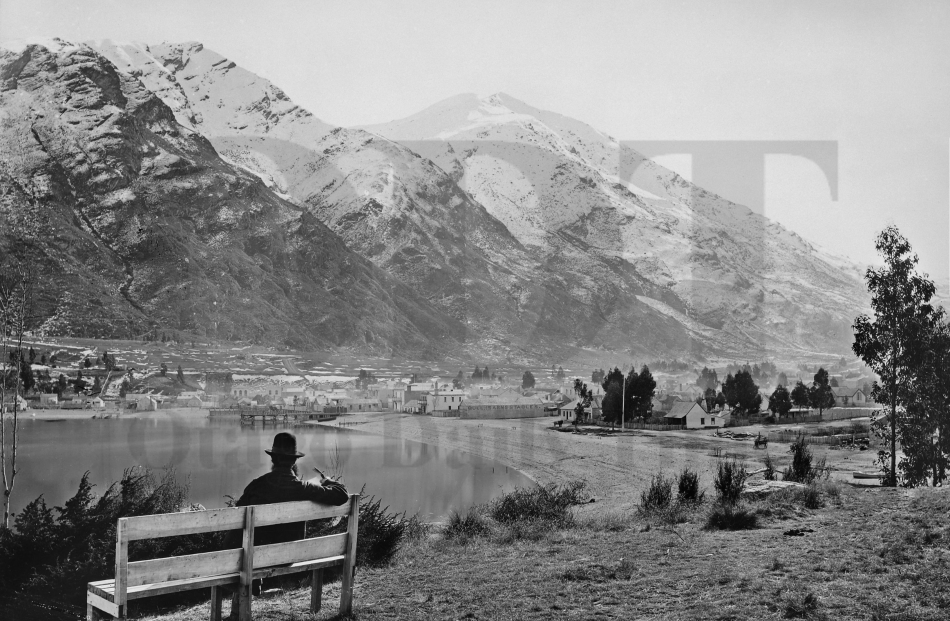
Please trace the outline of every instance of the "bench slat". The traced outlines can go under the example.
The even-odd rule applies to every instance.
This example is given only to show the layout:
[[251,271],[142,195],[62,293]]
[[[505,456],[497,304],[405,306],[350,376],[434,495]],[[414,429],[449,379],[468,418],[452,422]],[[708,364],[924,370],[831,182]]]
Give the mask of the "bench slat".
[[309,501],[301,501],[275,504],[257,505],[255,509],[255,526],[262,526],[283,523],[333,518],[348,515],[351,501],[339,506],[320,505]]
[[[127,582],[129,588],[151,583],[194,579],[226,573],[240,572],[242,550],[238,549],[227,550],[174,557],[145,560],[128,563]],[[259,568],[327,558],[344,554],[346,549],[347,533],[254,547],[254,565]]]
[[96,608],[114,617],[119,618],[119,606],[108,599],[104,598],[93,592],[87,592],[86,597],[87,604],[90,604]]
[[128,588],[151,583],[190,579],[225,574],[240,573],[242,549],[226,550],[182,556],[146,560],[128,563]]
[[327,558],[315,561],[308,561],[279,566],[268,567],[254,571],[254,578],[256,579],[309,571],[344,564],[345,556],[341,555]]
[[254,547],[254,563],[255,569],[301,562],[309,560],[318,560],[329,557],[343,555],[346,551],[347,533],[333,535]]
[[136,540],[228,530],[238,530],[243,528],[244,522],[244,507],[239,507],[200,511],[163,514],[127,518],[126,532],[129,540]]
[[[200,511],[163,514],[126,518],[127,537],[129,541],[229,530],[241,530],[244,525],[244,507],[234,507]],[[341,506],[328,506],[306,501],[257,506],[255,520],[257,527],[279,523],[325,519],[348,515],[349,502]]]
[[[201,588],[206,588],[231,584],[236,584],[239,580],[239,573],[213,576],[148,584],[131,587],[127,590],[127,596],[129,600]],[[114,590],[114,580],[96,582],[95,592],[102,593],[107,601],[111,601]],[[89,583],[89,591],[93,592],[93,583]]]

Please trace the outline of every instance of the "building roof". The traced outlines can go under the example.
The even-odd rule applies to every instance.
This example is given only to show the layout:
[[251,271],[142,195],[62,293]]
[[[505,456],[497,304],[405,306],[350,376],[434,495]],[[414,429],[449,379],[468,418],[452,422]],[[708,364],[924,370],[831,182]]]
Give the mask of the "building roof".
[[[559,410],[571,410],[571,411],[575,410],[579,402],[580,401],[575,399],[565,404],[561,404],[561,406],[559,406]],[[593,407],[593,403],[589,406],[589,407]]]
[[664,418],[678,419],[685,418],[689,412],[693,410],[693,408],[699,408],[704,414],[707,413],[705,409],[702,405],[692,401],[676,401],[673,405],[669,413],[664,416]]
[[506,396],[490,396],[492,397],[469,398],[464,401],[462,405],[469,406],[490,406],[513,405],[536,406],[541,406],[545,403],[540,397]]
[[859,388],[845,387],[832,387],[831,389],[835,397],[850,397],[854,396],[858,392],[862,392],[863,395],[863,390]]

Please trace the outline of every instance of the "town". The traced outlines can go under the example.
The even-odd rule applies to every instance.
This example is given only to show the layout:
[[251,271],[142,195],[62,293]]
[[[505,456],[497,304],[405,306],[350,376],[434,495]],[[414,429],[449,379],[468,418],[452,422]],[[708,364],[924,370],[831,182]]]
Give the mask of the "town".
[[[141,350],[92,347],[44,347],[38,343],[9,351],[10,362],[19,354],[23,389],[17,396],[19,410],[91,410],[94,417],[119,417],[124,414],[175,408],[204,408],[210,416],[240,419],[246,422],[330,420],[352,414],[395,412],[443,418],[478,419],[509,419],[555,417],[555,427],[589,425],[626,429],[701,429],[790,422],[816,422],[871,418],[879,409],[870,397],[874,374],[856,359],[829,360],[826,365],[801,363],[781,370],[771,361],[698,368],[679,361],[656,361],[625,371],[597,369],[583,374],[556,364],[546,370],[490,369],[488,365],[452,374],[431,369],[400,374],[399,369],[371,370],[361,367],[355,376],[338,366],[333,373],[299,370],[292,354],[242,353],[240,370],[183,368],[180,363],[172,370],[172,359],[192,353],[187,346],[167,339],[161,350],[177,352],[154,368],[142,365]],[[12,410],[14,394],[5,395],[4,410]],[[283,367],[274,371],[275,358]]]

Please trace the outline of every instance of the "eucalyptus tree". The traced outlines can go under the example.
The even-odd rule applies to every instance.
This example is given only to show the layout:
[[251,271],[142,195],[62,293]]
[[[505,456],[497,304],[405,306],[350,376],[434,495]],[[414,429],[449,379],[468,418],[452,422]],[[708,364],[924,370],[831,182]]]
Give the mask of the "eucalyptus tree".
[[889,413],[885,421],[874,421],[878,434],[890,446],[878,453],[880,467],[883,471],[882,484],[892,486],[897,486],[897,442],[904,427],[899,419],[906,415],[906,406],[911,402],[915,375],[925,354],[936,316],[930,301],[935,291],[934,283],[916,271],[918,256],[912,253],[911,245],[894,225],[883,230],[877,237],[875,247],[885,261],[882,268],[868,268],[864,277],[871,296],[873,318],[865,314],[856,317],[853,327],[855,339],[851,349],[881,378],[872,386],[872,398],[887,407]]

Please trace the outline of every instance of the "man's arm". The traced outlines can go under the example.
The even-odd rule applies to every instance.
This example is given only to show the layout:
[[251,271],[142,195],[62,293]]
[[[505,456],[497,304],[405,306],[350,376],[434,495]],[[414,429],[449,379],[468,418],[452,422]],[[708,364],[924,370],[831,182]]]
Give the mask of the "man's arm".
[[316,477],[313,479],[302,482],[303,493],[306,499],[318,503],[337,506],[345,504],[348,500],[349,494],[344,485],[337,481],[321,477]]

